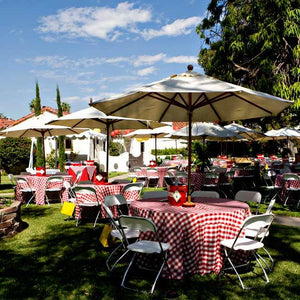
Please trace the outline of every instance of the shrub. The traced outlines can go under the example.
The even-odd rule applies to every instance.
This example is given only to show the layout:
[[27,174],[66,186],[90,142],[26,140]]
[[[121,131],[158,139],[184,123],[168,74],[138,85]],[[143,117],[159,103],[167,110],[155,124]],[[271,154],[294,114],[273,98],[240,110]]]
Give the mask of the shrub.
[[25,171],[29,161],[31,142],[31,140],[26,138],[6,138],[0,140],[0,166],[4,169],[6,173],[18,174],[22,171]]

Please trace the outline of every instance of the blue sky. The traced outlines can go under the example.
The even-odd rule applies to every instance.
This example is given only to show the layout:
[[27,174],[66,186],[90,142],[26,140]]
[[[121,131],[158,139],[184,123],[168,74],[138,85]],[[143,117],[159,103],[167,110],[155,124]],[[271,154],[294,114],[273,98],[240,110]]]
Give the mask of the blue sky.
[[35,96],[35,81],[39,82],[42,104],[56,108],[56,86],[59,85],[62,101],[70,104],[72,112],[88,107],[89,99],[98,100],[116,93],[123,92],[135,86],[162,79],[172,74],[185,72],[187,64],[194,64],[194,71],[203,73],[197,62],[197,56],[202,43],[194,30],[204,17],[209,0],[119,1],[83,0],[0,0],[0,101],[1,107],[0,112],[9,118],[17,119],[29,113],[29,104]]

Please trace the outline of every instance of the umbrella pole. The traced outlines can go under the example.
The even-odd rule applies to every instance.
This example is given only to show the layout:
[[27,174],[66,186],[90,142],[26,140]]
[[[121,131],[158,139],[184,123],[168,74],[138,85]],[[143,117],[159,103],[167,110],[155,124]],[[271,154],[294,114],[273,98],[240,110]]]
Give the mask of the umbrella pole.
[[46,168],[46,164],[45,151],[45,145],[44,136],[44,132],[42,132],[42,138],[43,144],[42,142],[43,149],[42,147],[43,153],[43,164],[44,168]]
[[[191,202],[191,155],[192,137],[192,111],[189,110],[188,115],[188,185],[187,202],[183,203],[183,206],[188,207],[194,207],[195,205],[195,203]],[[192,103],[191,95],[190,93],[189,96],[189,103],[191,108],[191,101]]]
[[155,135],[155,161],[157,164],[157,135]]
[[110,141],[109,128],[109,124],[107,124],[106,129],[107,138],[106,153],[106,167],[107,177],[108,179],[109,169],[109,147]]

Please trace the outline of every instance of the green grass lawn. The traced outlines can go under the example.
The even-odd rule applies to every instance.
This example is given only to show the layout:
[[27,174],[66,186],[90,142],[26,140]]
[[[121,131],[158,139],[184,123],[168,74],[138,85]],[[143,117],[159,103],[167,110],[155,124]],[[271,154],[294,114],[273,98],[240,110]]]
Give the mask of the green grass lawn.
[[[84,223],[75,228],[75,220],[64,221],[65,216],[60,213],[61,204],[51,204],[51,207],[30,205],[26,208],[22,206],[22,219],[24,223],[24,229],[14,237],[5,239],[0,241],[0,299],[166,299],[169,291],[176,291],[180,299],[299,299],[300,291],[299,285],[300,271],[300,228],[287,227],[273,224],[270,235],[265,242],[275,261],[274,269],[270,275],[270,284],[265,285],[263,280],[252,273],[243,275],[246,285],[256,286],[252,290],[243,291],[240,287],[236,276],[226,276],[219,279],[213,274],[205,276],[195,275],[184,279],[175,281],[160,279],[153,297],[142,293],[137,293],[122,289],[120,285],[122,276],[125,269],[125,264],[119,266],[112,272],[108,272],[105,263],[110,250],[104,249],[98,240],[104,224],[97,224],[96,228],[92,228],[92,223]],[[147,281],[141,282],[141,287],[145,287]]]

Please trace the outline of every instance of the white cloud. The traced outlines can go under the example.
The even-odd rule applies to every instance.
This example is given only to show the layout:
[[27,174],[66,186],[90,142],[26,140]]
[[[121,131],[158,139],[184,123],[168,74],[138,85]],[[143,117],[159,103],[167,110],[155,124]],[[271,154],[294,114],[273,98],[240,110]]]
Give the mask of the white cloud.
[[156,37],[165,36],[173,36],[186,35],[190,34],[201,21],[203,19],[200,17],[189,17],[191,18],[183,19],[178,19],[176,20],[172,23],[162,26],[161,29],[157,30],[153,29],[146,29],[141,32],[141,36],[142,35],[144,39],[149,40]]
[[40,33],[47,34],[61,35],[72,39],[81,37],[88,38],[98,38],[111,41],[115,40],[126,31],[130,31],[132,29],[139,23],[144,23],[150,21],[152,16],[150,9],[140,8],[135,8],[133,3],[124,2],[118,4],[115,8],[105,7],[95,7],[69,8],[60,10],[54,15],[44,16],[39,20],[40,25],[37,29]]
[[142,55],[135,58],[134,58],[132,62],[134,66],[138,67],[144,65],[150,65],[163,60],[166,56],[166,54],[162,53],[158,53],[160,54],[152,55]]
[[164,62],[169,63],[186,63],[188,64],[193,63],[197,63],[197,57],[195,56],[174,56],[172,57],[168,57],[164,59]]
[[140,76],[146,76],[150,74],[153,74],[156,70],[156,68],[154,67],[147,67],[149,68],[145,68],[137,71],[137,74]]

